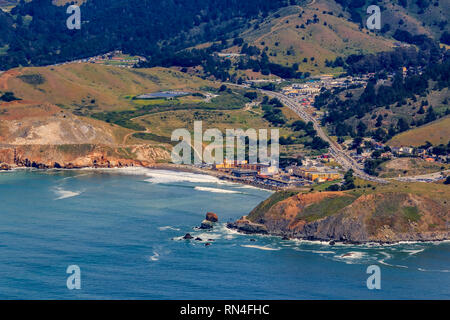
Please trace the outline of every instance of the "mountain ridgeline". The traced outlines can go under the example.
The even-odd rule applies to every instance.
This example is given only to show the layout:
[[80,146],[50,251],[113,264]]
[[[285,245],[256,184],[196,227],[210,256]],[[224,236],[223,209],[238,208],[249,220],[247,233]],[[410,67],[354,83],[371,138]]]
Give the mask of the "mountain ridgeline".
[[[431,5],[430,1],[344,0],[250,0],[246,1],[230,0],[200,0],[196,1],[180,0],[87,0],[83,1],[49,0],[16,1],[3,0],[0,6],[0,27],[0,70],[21,66],[48,65],[98,55],[114,50],[122,50],[127,53],[149,57],[152,65],[200,65],[193,60],[202,60],[208,74],[221,79],[221,74],[213,69],[227,69],[227,67],[204,62],[201,52],[194,52],[194,57],[181,51],[198,46],[220,50],[234,46],[242,47],[241,52],[254,58],[239,67],[260,71],[264,74],[270,73],[286,78],[299,78],[298,65],[304,60],[311,60],[312,66],[300,68],[303,73],[314,71],[320,66],[324,72],[324,59],[346,58],[353,53],[352,61],[360,59],[359,64],[347,63],[345,67],[340,61],[328,61],[328,67],[344,67],[350,73],[361,72],[360,55],[390,50],[393,40],[411,44],[434,56],[438,50],[437,42],[449,43],[449,27],[447,21],[448,3],[437,1]],[[366,7],[372,4],[380,5],[383,15],[383,29],[369,32],[365,27]],[[66,13],[67,6],[73,3],[81,4],[81,30],[69,30],[65,24],[70,15]]]
[[69,16],[66,12],[67,6],[56,6],[49,0],[34,0],[30,2],[22,2],[12,9],[10,14],[0,11],[0,24],[2,32],[0,36],[0,46],[9,45],[8,55],[0,55],[0,70],[21,65],[46,65],[100,54],[117,49],[121,49],[129,53],[150,56],[178,50],[200,43],[230,37],[247,23],[250,19],[260,16],[266,16],[270,12],[279,8],[297,2],[282,0],[252,0],[244,1],[200,0],[196,1],[180,0],[130,0],[126,1],[114,0],[89,0],[81,5],[81,30],[69,30],[65,24]]

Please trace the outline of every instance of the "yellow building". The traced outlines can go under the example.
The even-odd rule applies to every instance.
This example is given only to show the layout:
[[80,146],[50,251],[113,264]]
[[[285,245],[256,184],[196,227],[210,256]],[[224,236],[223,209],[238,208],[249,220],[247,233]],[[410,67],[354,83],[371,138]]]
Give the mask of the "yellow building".
[[340,179],[342,175],[335,171],[320,171],[313,167],[314,168],[298,168],[294,170],[294,173],[299,176],[305,179],[307,179],[311,181],[315,181],[320,182],[333,180]]
[[245,160],[241,161],[233,160],[229,160],[225,159],[224,162],[224,163],[214,165],[214,169],[218,170],[229,169],[233,169],[238,167],[238,166],[242,167],[248,164],[248,161]]

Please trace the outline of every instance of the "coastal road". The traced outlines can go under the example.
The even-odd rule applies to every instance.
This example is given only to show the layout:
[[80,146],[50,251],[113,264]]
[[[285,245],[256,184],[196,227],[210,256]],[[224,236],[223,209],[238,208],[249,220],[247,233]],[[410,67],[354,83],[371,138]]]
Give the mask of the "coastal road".
[[268,96],[277,98],[284,104],[297,114],[302,119],[307,122],[312,122],[318,136],[329,143],[330,147],[329,149],[330,153],[345,170],[353,169],[355,176],[362,178],[362,179],[379,183],[388,183],[387,180],[369,175],[362,170],[362,166],[359,164],[342,149],[339,144],[334,141],[328,136],[319,123],[316,118],[307,113],[304,107],[296,101],[280,93],[264,90],[258,90]]
[[[312,122],[318,136],[330,144],[329,152],[345,170],[353,169],[354,175],[365,180],[384,184],[390,181],[369,175],[363,171],[362,166],[359,164],[342,149],[339,144],[334,141],[329,137],[315,118],[306,112],[305,108],[298,102],[280,93],[266,90],[258,89],[262,93],[272,98],[276,97],[285,105],[297,114],[302,119],[307,122]],[[227,83],[230,85],[248,88],[246,86]]]
[[432,173],[414,176],[410,176],[393,178],[391,179],[406,182],[435,182],[444,179],[449,173],[450,175],[450,170],[447,170],[443,171]]

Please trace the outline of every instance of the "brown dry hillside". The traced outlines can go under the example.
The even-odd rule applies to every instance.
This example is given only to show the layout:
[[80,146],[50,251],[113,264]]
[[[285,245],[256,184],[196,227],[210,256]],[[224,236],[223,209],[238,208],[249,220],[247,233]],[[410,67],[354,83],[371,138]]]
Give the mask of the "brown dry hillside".
[[127,97],[160,90],[194,90],[206,85],[212,85],[210,82],[172,70],[163,68],[141,69],[129,69],[82,63],[69,64],[51,67],[19,68],[0,75],[0,91],[12,91],[18,97],[22,99],[42,103],[50,103],[67,108],[86,107],[100,110],[108,110],[129,109],[131,102]]
[[132,109],[136,107],[129,97],[143,93],[162,90],[195,90],[206,84],[211,86],[211,83],[176,71],[160,68],[136,70],[90,64],[73,63],[60,66],[32,68],[19,68],[7,71],[0,75],[0,92],[13,92],[20,100],[9,102],[0,102],[0,162],[21,166],[35,165],[39,167],[53,167],[55,162],[64,167],[88,166],[146,165],[160,161],[170,161],[169,145],[153,141],[138,141],[129,138],[135,131],[116,125],[87,117],[74,115],[73,111],[84,109],[93,111]]
[[134,131],[97,120],[78,116],[49,103],[38,104],[27,101],[15,101],[13,102],[0,104],[0,163],[5,163],[12,166],[33,166],[41,168],[64,167],[68,168],[92,166],[102,167],[140,165],[147,166],[159,161],[169,161],[170,155],[165,145],[151,143],[129,144],[123,145],[124,138]]
[[1,108],[0,121],[0,140],[2,144],[21,145],[43,145],[82,144],[86,143],[110,145],[117,144],[120,140],[129,130],[115,126],[93,119],[76,116],[54,105],[47,103],[40,104],[23,101],[15,101],[13,102],[0,104]]

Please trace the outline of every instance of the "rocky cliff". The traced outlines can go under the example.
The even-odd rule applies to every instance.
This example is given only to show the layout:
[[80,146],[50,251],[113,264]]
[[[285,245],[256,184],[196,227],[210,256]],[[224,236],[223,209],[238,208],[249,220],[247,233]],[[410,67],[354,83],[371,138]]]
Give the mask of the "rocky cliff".
[[0,103],[0,165],[24,167],[47,168],[111,167],[132,166],[148,166],[158,162],[168,162],[170,158],[169,146],[164,145],[129,142],[129,138],[133,131],[93,119],[77,116],[49,103],[35,103],[21,100],[8,103]]
[[151,166],[160,161],[169,161],[170,155],[168,151],[158,147],[146,145],[112,146],[87,144],[79,144],[75,145],[32,145],[0,146],[0,163],[6,164],[10,167],[32,167],[41,169],[54,168],[77,168],[90,167],[105,168],[135,166]]
[[[400,191],[385,191],[369,193],[343,192],[300,193],[295,195],[285,194],[275,194],[255,208],[251,213],[228,226],[247,233],[258,233],[276,235],[286,237],[313,240],[334,241],[356,243],[374,242],[387,243],[402,241],[425,241],[450,239],[450,214],[449,205],[445,198]],[[441,188],[448,187],[441,184]]]

